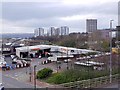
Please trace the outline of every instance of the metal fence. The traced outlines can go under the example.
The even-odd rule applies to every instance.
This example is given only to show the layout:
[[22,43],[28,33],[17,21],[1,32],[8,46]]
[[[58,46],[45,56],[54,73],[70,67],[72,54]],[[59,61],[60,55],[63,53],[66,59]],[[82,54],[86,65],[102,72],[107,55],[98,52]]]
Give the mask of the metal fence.
[[[110,77],[108,76],[104,76],[106,77],[102,77],[91,79],[85,80],[73,82],[61,84],[61,86],[65,87],[74,88],[90,88],[99,87],[101,85],[109,84],[110,82]],[[119,77],[120,75],[118,74],[114,75],[112,75],[112,83],[117,82],[118,82],[118,81],[120,78]]]

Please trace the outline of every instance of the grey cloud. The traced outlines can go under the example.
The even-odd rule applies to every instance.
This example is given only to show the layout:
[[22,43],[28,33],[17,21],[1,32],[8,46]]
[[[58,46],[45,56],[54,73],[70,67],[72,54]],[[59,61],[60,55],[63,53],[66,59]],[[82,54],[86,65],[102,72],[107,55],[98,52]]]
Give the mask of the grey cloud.
[[117,8],[116,3],[110,3],[100,4],[91,6],[87,5],[89,6],[77,6],[79,5],[73,6],[67,6],[63,5],[60,3],[40,3],[26,2],[28,3],[22,2],[18,3],[14,2],[15,3],[3,3],[3,18],[6,18],[12,20],[16,20],[36,18],[42,18],[59,17],[69,16],[73,15],[80,14],[80,15],[93,13],[106,14],[117,14],[117,10],[114,8]]
[[94,15],[93,18],[97,18],[99,21],[101,25],[98,27],[107,27],[107,23],[108,23],[110,18],[112,17],[112,19],[116,19],[117,15],[117,3],[113,2],[100,4],[99,3],[95,5],[96,4],[90,5],[84,5],[68,6],[61,4],[63,3],[53,2],[42,2],[38,3],[34,2],[14,2],[5,2],[7,3],[3,3],[2,8],[2,12],[3,20],[8,20],[8,21],[13,23],[17,26],[25,27],[29,27],[33,29],[34,28],[41,27],[45,27],[49,28],[50,26],[54,26],[59,27],[65,25],[69,26],[70,27],[72,31],[85,31],[85,19],[69,21],[70,20],[66,21],[59,19],[62,17],[64,17],[76,15],[87,15],[89,14]]

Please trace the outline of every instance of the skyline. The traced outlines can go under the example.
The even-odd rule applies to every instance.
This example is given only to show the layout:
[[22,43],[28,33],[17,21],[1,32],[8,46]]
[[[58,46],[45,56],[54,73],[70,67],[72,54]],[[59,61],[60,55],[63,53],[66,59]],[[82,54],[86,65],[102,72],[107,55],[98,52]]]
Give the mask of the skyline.
[[[109,0],[104,0],[98,1],[100,0],[93,0],[89,1],[83,0],[85,1],[80,2],[80,0],[60,0],[62,1],[57,0],[53,0],[49,1],[49,0],[42,1],[34,0],[34,2],[29,0],[30,1],[23,2],[23,0],[20,2],[16,2],[16,0],[9,0],[12,2],[7,2],[7,0],[3,0],[5,1],[1,3],[0,4],[2,4],[2,15],[0,15],[0,19],[2,28],[1,27],[2,33],[12,33],[10,32],[17,33],[33,33],[35,28],[45,28],[47,31],[50,27],[54,26],[52,27],[68,26],[70,29],[70,33],[73,32],[86,32],[86,19],[97,19],[98,21],[98,29],[109,28],[109,22],[112,18],[114,20],[113,25],[114,29],[118,24],[118,1],[120,0],[113,0],[115,1]],[[98,4],[99,2],[99,6]]]

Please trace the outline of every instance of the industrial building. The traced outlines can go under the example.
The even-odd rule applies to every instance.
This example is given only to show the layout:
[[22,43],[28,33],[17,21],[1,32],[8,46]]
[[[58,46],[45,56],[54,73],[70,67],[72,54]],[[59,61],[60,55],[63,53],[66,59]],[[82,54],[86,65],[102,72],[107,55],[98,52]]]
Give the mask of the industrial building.
[[24,58],[38,56],[36,57],[42,56],[43,57],[47,55],[47,54],[51,54],[58,57],[62,56],[62,58],[64,54],[64,57],[73,57],[78,54],[84,54],[90,52],[96,52],[96,51],[84,49],[80,49],[68,47],[59,46],[47,45],[37,45],[35,46],[28,46],[16,48],[16,55],[20,58]]

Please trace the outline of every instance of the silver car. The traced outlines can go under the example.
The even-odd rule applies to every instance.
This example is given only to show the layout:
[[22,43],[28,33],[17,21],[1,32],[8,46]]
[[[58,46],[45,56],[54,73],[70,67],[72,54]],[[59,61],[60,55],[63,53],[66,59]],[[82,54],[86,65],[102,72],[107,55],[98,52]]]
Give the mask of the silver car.
[[4,90],[4,87],[2,83],[0,83],[0,90]]

